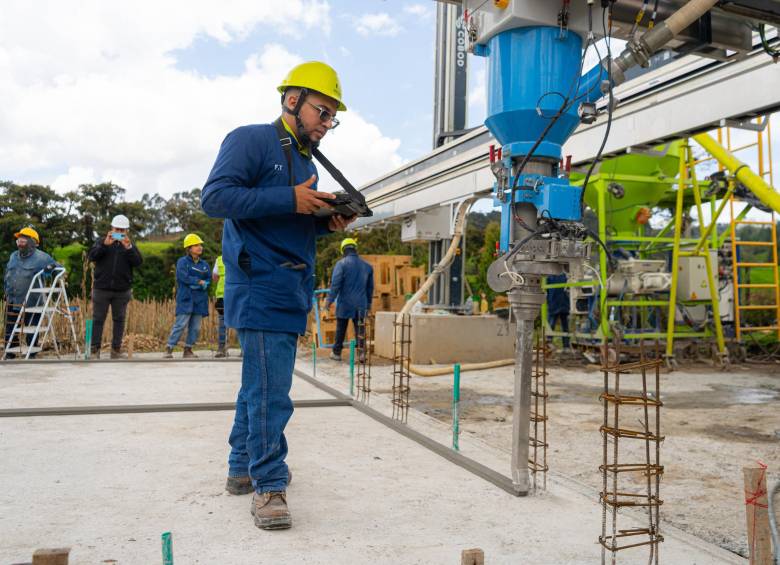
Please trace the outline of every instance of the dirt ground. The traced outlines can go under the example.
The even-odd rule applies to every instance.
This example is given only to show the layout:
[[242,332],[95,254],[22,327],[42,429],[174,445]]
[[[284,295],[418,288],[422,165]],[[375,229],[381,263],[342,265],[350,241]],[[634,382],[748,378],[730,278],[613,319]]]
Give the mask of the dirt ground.
[[[743,556],[747,555],[742,465],[759,461],[768,465],[767,480],[769,487],[780,478],[780,365],[741,365],[724,372],[708,367],[688,367],[661,374],[661,434],[666,437],[661,449],[661,463],[665,468],[661,486],[662,524],[667,523]],[[597,491],[601,488],[602,438],[599,431],[604,412],[599,398],[603,385],[603,373],[582,362],[567,366],[548,365],[549,464],[551,472],[571,478]],[[511,435],[513,380],[512,366],[484,371],[462,373],[461,381],[461,430],[503,450],[511,451]],[[410,403],[412,407],[447,423],[451,421],[452,375],[437,377],[414,377],[411,383]],[[390,396],[392,384],[392,367],[385,361],[375,358],[372,368],[372,390]],[[621,440],[621,462],[641,462],[644,455],[644,443],[630,448],[631,441]],[[629,412],[620,425],[639,427]],[[624,386],[632,382],[631,376],[624,378]]]

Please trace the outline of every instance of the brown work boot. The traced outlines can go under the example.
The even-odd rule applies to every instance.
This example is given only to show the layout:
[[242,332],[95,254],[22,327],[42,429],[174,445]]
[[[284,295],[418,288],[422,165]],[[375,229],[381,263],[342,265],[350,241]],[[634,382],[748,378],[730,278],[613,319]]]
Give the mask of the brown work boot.
[[163,358],[168,359],[172,359],[173,357],[173,348],[171,347],[166,347],[165,354],[164,352]]
[[241,495],[248,494],[254,491],[251,479],[248,475],[241,477],[228,477],[227,479],[225,488],[228,493],[234,495]]
[[278,492],[256,493],[254,494],[250,511],[254,518],[254,523],[258,528],[270,530],[275,529],[286,529],[291,527],[292,523],[291,515],[287,506],[286,497],[286,491]]
[[[243,476],[239,477],[228,477],[226,483],[226,490],[229,494],[236,495],[242,495],[254,492],[251,479],[249,476]],[[292,481],[292,474],[291,470],[288,470],[288,487]]]
[[112,348],[110,356],[111,359],[126,359],[127,355],[123,353],[120,349],[114,349]]
[[197,358],[198,356],[194,353],[190,347],[185,347],[183,353],[183,358]]

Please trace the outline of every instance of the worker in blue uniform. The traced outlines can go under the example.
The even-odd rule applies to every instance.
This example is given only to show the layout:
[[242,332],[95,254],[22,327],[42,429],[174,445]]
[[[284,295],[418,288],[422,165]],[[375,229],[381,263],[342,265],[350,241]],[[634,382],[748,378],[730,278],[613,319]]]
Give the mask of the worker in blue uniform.
[[[568,319],[570,308],[569,295],[567,289],[563,288],[551,288],[547,290],[547,304],[548,320],[550,328],[555,331],[556,322],[560,321],[562,332],[569,332]],[[545,279],[547,284],[559,284],[567,282],[567,276],[563,273],[558,275],[549,276]],[[564,347],[567,351],[570,347],[570,338],[566,335],[562,337]]]
[[208,316],[208,288],[211,278],[211,271],[209,265],[201,257],[203,250],[203,240],[196,234],[189,234],[184,238],[183,245],[187,253],[176,262],[176,318],[168,340],[164,358],[173,358],[173,349],[177,344],[186,327],[187,330],[183,358],[197,358],[192,349],[198,339],[203,317]]
[[[12,336],[13,328],[24,307],[28,308],[38,306],[44,299],[44,293],[36,293],[27,299],[27,293],[36,274],[45,269],[52,270],[61,266],[50,255],[39,249],[40,237],[37,231],[31,227],[25,227],[15,234],[17,251],[13,252],[6,267],[4,279],[4,290],[6,306],[5,319],[5,339],[6,345],[11,339],[10,347],[19,347],[19,334]],[[37,325],[41,315],[37,313],[25,313],[23,322],[23,326],[32,327]],[[34,335],[27,333],[26,340],[28,347],[35,347]],[[8,353],[7,358],[12,359],[16,357],[16,353]],[[32,352],[29,358],[34,358],[38,353]]]
[[202,209],[212,217],[225,218],[222,251],[226,281],[224,301],[226,326],[236,328],[243,353],[242,377],[233,427],[229,437],[231,449],[226,489],[233,494],[254,493],[251,509],[256,527],[263,529],[288,529],[293,522],[287,505],[288,466],[285,462],[288,448],[284,430],[294,410],[290,392],[298,337],[305,333],[314,287],[315,237],[344,229],[350,220],[340,215],[315,216],[323,208],[333,210],[327,202],[334,195],[317,191],[317,170],[311,159],[312,149],[337,124],[336,112],[345,111],[338,76],[330,66],[320,62],[307,62],[293,68],[277,89],[281,93],[282,115],[274,124],[250,125],[237,128],[226,136],[202,193]]
[[345,337],[350,319],[352,320],[361,362],[365,360],[365,336],[363,335],[365,327],[365,318],[370,312],[374,288],[373,268],[365,261],[359,257],[357,250],[357,241],[352,238],[347,238],[342,241],[340,248],[344,257],[336,263],[332,275],[330,289],[326,303],[326,307],[331,307],[335,302],[337,323],[334,343],[330,359],[340,361]]

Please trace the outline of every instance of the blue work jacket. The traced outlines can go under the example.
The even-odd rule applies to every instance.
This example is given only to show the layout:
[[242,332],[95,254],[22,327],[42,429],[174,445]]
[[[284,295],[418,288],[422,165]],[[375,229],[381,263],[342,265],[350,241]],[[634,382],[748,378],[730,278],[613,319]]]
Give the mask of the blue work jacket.
[[327,300],[327,306],[336,301],[336,318],[352,318],[363,317],[371,307],[374,288],[373,268],[365,261],[361,259],[355,251],[347,249],[344,257],[336,263],[333,271],[330,290]]
[[[176,271],[177,292],[176,297],[176,315],[189,314],[196,314],[208,317],[208,283],[211,277],[211,271],[207,262],[201,259],[196,263],[189,254],[177,260]],[[207,285],[200,285],[198,281],[206,281]]]
[[[52,264],[61,267],[50,255],[37,248],[31,255],[25,258],[20,255],[18,251],[12,253],[6,268],[4,279],[4,290],[7,304],[23,305],[28,290],[35,275],[47,265]],[[34,302],[26,306],[35,306],[43,295],[37,294]]]
[[[315,242],[317,235],[328,233],[328,219],[297,213],[293,186],[290,180],[286,158],[274,125],[246,125],[229,133],[223,142],[215,163],[202,192],[202,208],[211,217],[225,218],[222,246],[226,283],[224,301],[226,326],[235,328],[286,332],[305,334],[308,313],[311,307],[314,282]],[[292,160],[295,184],[300,184],[316,173],[316,168],[309,158],[293,149]]]
[[[555,288],[553,289],[548,289],[546,298],[548,309],[548,314],[554,315],[563,314],[568,314],[570,310],[569,294],[565,288]],[[548,284],[558,284],[567,282],[567,278],[565,274],[549,276],[545,279]]]

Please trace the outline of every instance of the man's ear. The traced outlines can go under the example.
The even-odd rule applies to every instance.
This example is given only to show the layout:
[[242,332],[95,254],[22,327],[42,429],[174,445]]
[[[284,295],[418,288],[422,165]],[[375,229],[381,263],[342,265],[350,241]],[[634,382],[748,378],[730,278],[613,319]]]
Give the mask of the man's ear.
[[284,107],[291,110],[294,109],[298,101],[299,95],[291,93],[284,99]]

